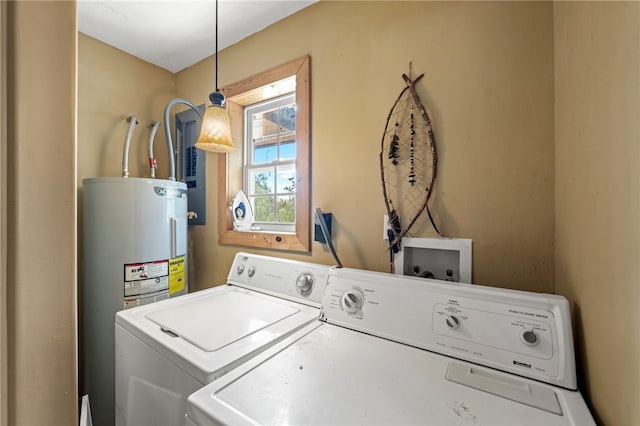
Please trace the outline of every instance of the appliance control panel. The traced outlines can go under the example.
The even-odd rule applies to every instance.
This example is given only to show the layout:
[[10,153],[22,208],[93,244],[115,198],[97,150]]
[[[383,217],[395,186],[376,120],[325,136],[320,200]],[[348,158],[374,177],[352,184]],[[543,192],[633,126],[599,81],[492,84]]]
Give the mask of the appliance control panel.
[[568,301],[560,296],[478,286],[453,286],[449,283],[381,273],[344,269],[338,269],[330,273],[322,307],[321,317],[324,321],[431,351],[569,388],[575,388],[575,363]]
[[229,273],[227,283],[278,296],[319,307],[325,288],[331,266],[251,254],[241,252],[236,254],[234,261]]
[[466,346],[472,346],[476,343],[489,347],[512,352],[548,361],[553,355],[553,316],[546,312],[520,308],[513,306],[505,311],[502,305],[481,303],[477,301],[452,299],[444,303],[438,303],[433,307],[432,322],[432,329],[437,336],[446,337],[459,341],[458,349],[464,351]]

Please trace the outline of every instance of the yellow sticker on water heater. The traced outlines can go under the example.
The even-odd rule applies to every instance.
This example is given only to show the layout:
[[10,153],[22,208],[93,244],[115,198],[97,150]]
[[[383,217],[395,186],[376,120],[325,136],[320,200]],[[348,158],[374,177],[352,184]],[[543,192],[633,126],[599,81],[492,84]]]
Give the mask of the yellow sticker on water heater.
[[185,261],[184,256],[174,258],[169,260],[169,294],[173,294],[183,290],[185,287],[185,272],[184,267]]

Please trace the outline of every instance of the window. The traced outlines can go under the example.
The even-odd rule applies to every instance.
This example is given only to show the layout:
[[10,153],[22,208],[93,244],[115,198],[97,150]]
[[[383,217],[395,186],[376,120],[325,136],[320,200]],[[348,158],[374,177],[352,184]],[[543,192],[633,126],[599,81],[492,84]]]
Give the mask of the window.
[[244,164],[244,189],[248,196],[252,206],[254,215],[254,226],[264,230],[287,232],[295,232],[296,129],[295,124],[296,108],[294,92],[267,101],[245,107]]
[[[236,151],[218,156],[218,219],[219,243],[297,251],[310,251],[310,241],[310,57],[306,56],[220,89],[227,98],[227,106],[231,118],[232,134]],[[229,206],[239,189],[244,189],[253,206],[257,231],[234,231]]]

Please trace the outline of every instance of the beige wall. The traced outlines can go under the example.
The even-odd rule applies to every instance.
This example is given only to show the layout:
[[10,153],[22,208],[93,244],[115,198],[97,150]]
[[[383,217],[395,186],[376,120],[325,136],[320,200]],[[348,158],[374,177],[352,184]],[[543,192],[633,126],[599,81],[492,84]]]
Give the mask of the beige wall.
[[[128,116],[135,115],[139,123],[134,130],[129,153],[129,172],[131,177],[150,177],[148,158],[148,143],[151,131],[148,125],[151,121],[163,121],[164,106],[174,97],[174,74],[103,43],[91,37],[78,32],[78,123],[77,182],[79,202],[78,242],[79,246],[79,280],[82,288],[82,182],[84,178],[122,176],[124,143],[129,124],[126,120]],[[154,141],[154,154],[158,161],[157,178],[167,178],[169,171],[166,142],[163,123],[159,129]]]
[[599,422],[610,425],[640,425],[638,406],[640,402],[640,329],[637,314],[640,309],[640,111],[640,2],[619,3],[559,2],[554,5],[555,26],[556,206],[556,291],[574,302],[575,333],[584,386]]
[[[129,160],[129,172],[132,177],[149,177],[148,156],[148,143],[151,129],[147,126],[150,121],[162,121],[164,107],[174,96],[174,74],[148,63],[81,33],[78,33],[78,186],[82,187],[82,179],[92,177],[122,176],[123,145],[129,124],[125,119],[131,115],[135,115],[139,122],[132,139]],[[154,146],[155,155],[159,163],[157,177],[167,178],[168,174],[168,159],[163,125],[156,136]]]
[[8,331],[7,316],[7,207],[7,114],[8,87],[7,82],[7,48],[9,32],[7,26],[8,20],[6,2],[1,2],[0,7],[0,426],[6,426],[8,422],[8,388],[7,384],[8,376],[8,356],[7,335]]
[[[385,242],[381,239],[384,208],[378,161],[380,141],[388,111],[404,84],[400,75],[409,72],[409,61],[413,62],[414,75],[426,73],[417,88],[434,121],[439,160],[439,173],[431,209],[446,236],[473,238],[474,282],[537,291],[553,292],[553,11],[551,3],[365,2],[320,2],[219,53],[221,87],[306,54],[311,54],[312,122],[312,206],[335,214],[335,246],[345,266],[387,271],[389,266]],[[216,213],[216,154],[207,154],[207,226],[195,228],[196,289],[223,282],[237,247],[217,245]],[[214,59],[210,58],[177,74],[176,94],[202,104],[213,87]],[[265,253],[330,264],[333,260],[323,247],[313,242],[311,255],[271,252]],[[435,236],[427,222],[415,229],[415,236]]]
[[75,166],[76,125],[76,5],[72,2],[8,2],[7,7],[8,42],[7,153],[7,288],[8,312],[7,322],[8,358],[8,425],[74,425],[77,421],[76,332],[76,227]]

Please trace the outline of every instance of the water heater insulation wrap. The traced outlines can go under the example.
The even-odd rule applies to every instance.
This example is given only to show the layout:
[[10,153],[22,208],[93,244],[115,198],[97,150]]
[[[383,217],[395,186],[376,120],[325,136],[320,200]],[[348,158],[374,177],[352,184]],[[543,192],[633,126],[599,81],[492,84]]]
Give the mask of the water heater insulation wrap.
[[113,424],[115,391],[114,326],[115,313],[120,310],[187,293],[187,189],[185,183],[167,180],[140,178],[119,178],[92,178],[83,180],[84,289],[84,316],[85,379],[96,424]]

